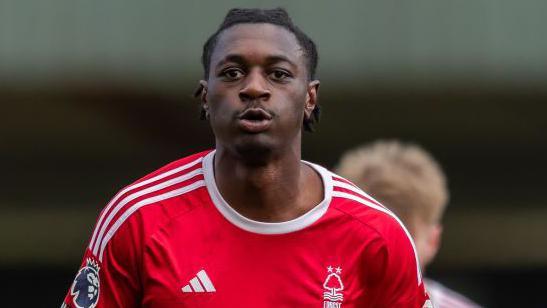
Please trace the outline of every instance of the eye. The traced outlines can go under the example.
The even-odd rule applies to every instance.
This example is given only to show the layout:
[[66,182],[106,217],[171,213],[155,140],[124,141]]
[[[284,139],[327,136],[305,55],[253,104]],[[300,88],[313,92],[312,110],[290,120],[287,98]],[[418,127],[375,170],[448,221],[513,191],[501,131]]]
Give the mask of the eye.
[[220,77],[222,77],[229,81],[232,81],[240,79],[242,76],[243,78],[244,73],[241,69],[235,68],[229,68],[224,70],[223,70],[220,75]]
[[290,73],[284,70],[280,69],[275,69],[277,70],[273,70],[269,75],[271,79],[278,81],[284,81],[288,78],[292,77]]

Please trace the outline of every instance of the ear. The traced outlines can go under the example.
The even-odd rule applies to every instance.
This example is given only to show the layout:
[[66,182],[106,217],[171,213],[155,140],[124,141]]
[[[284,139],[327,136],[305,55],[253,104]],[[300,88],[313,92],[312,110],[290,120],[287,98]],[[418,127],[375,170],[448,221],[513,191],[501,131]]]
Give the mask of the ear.
[[199,96],[200,100],[203,104],[206,104],[207,102],[207,97],[206,97],[208,89],[207,86],[207,81],[203,80],[201,80],[200,79],[198,88],[194,94],[196,97]]
[[194,93],[194,97],[198,98],[199,97],[201,104],[200,119],[204,120],[209,118],[209,107],[207,101],[207,93],[208,91],[207,86],[207,82],[204,80],[200,80],[199,83],[198,87]]
[[313,111],[316,108],[318,100],[318,94],[320,82],[319,80],[314,80],[310,82],[309,82],[307,90],[306,100],[304,108],[306,118],[310,118]]
[[207,92],[208,94],[207,82],[204,80],[200,80],[198,86],[194,92],[193,96],[197,99],[199,98],[200,102],[200,112],[199,117],[201,120],[205,120],[209,118],[209,107],[207,101]]

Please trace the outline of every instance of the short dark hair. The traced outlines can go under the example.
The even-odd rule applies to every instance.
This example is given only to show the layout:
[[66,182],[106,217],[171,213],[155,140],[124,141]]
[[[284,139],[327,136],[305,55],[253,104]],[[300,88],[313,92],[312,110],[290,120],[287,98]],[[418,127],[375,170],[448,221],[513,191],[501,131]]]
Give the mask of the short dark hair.
[[[301,47],[304,49],[307,65],[308,78],[312,81],[315,77],[318,60],[318,54],[316,46],[312,39],[297,27],[292,21],[287,11],[283,8],[267,9],[250,9],[234,8],[229,11],[216,32],[212,34],[204,44],[201,59],[202,64],[204,71],[204,78],[207,79],[209,75],[211,57],[218,41],[219,34],[226,29],[238,24],[255,23],[266,23],[280,26],[293,33]],[[313,125],[319,121],[320,111],[319,105],[316,105],[309,119],[304,119],[304,129],[308,131],[314,131]],[[197,97],[202,92],[200,87],[195,94]],[[205,118],[204,109],[201,112],[201,118]]]
[[204,45],[201,59],[204,71],[204,77],[208,79],[211,57],[217,43],[220,33],[226,29],[238,24],[255,23],[266,23],[281,26],[294,34],[298,42],[304,50],[307,62],[308,77],[312,80],[315,76],[316,69],[318,61],[318,55],[315,43],[302,31],[293,23],[286,10],[282,8],[268,9],[248,9],[234,8],[229,11],[216,32],[211,35]]

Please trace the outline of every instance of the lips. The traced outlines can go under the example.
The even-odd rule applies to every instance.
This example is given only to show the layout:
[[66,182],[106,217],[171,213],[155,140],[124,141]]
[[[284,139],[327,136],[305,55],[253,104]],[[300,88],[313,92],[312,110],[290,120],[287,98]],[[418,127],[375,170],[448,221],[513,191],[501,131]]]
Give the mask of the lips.
[[265,131],[270,127],[273,116],[265,110],[261,108],[249,108],[240,113],[237,118],[239,128],[246,132],[251,133],[259,133]]

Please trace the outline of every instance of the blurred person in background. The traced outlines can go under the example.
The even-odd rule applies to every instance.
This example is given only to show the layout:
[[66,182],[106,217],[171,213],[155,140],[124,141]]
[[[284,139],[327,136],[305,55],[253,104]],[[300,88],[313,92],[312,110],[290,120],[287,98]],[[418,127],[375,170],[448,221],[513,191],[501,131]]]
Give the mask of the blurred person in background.
[[410,235],[392,213],[386,210],[353,185],[320,166],[301,160],[301,135],[303,130],[310,130],[318,119],[317,97],[319,85],[315,72],[318,58],[314,42],[293,24],[285,9],[232,9],[219,28],[205,43],[202,59],[204,77],[196,94],[201,100],[203,118],[207,119],[215,136],[215,148],[180,159],[146,176],[120,191],[101,212],[79,271],[66,297],[62,307],[332,307],[430,307]]
[[[435,257],[440,246],[442,230],[442,217],[449,198],[446,177],[437,161],[427,152],[422,148],[413,144],[405,144],[398,141],[378,141],[373,143],[357,147],[346,152],[340,160],[335,172],[351,181],[370,194],[399,217],[410,232],[414,240],[423,272]],[[428,291],[435,307],[440,308],[462,308],[481,307],[465,297],[430,279],[424,279]]]

